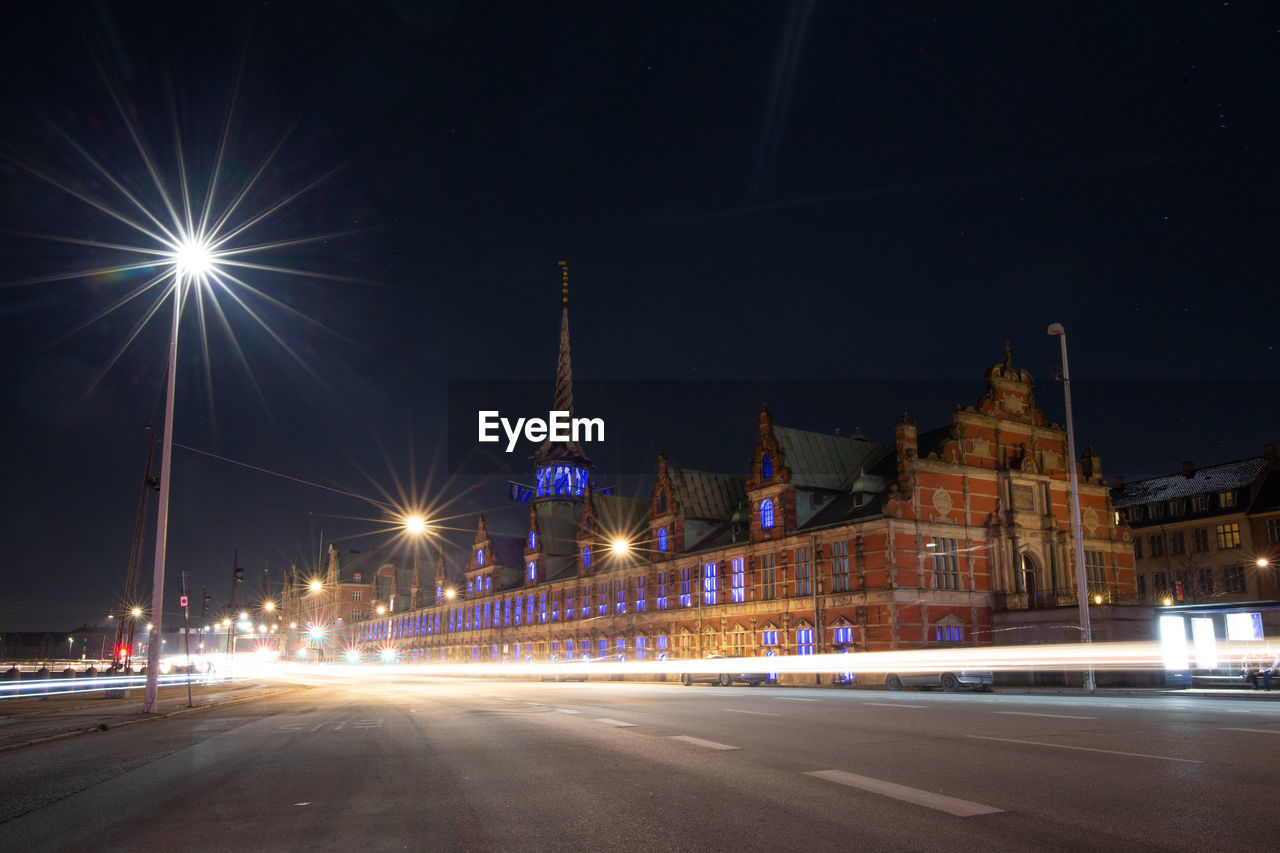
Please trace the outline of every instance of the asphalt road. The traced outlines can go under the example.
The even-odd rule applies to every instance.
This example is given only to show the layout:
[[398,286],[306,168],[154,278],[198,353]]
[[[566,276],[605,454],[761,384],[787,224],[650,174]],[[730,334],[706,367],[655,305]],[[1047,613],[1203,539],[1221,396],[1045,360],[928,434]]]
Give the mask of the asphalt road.
[[605,683],[554,683],[447,680],[396,672],[366,680],[335,677],[275,695],[0,753],[0,850],[238,850],[259,851],[378,850],[805,850],[1275,850],[1280,844],[1280,701],[1215,700],[1209,698],[958,694]]

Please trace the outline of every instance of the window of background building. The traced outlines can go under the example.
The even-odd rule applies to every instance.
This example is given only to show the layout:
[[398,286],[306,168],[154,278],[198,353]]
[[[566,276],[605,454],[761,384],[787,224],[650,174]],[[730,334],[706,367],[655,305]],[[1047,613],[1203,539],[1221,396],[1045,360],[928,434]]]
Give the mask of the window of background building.
[[352,621],[355,621],[363,618],[363,614],[362,610],[358,609],[352,609],[350,613],[350,617]]
[[1163,572],[1152,572],[1152,581],[1153,589],[1156,595],[1165,595],[1168,591],[1168,584],[1167,575]]
[[1218,493],[1218,501],[1220,509],[1229,509],[1235,507],[1236,499],[1235,491],[1223,491]]
[[938,642],[953,642],[958,643],[963,642],[963,626],[953,625],[942,626],[935,626],[935,640]]
[[362,597],[363,591],[359,590],[353,590],[351,601],[356,602],[362,601]]
[[734,603],[740,603],[745,602],[746,585],[745,584],[745,559],[740,557],[732,559],[731,566],[731,598]]
[[1207,528],[1196,528],[1192,530],[1192,551],[1199,553],[1207,552],[1209,549],[1209,542]]
[[1216,528],[1218,550],[1227,550],[1240,548],[1240,541],[1239,524],[1235,522],[1230,523],[1218,524]]
[[776,579],[775,556],[774,554],[761,555],[761,599],[774,599],[776,595]]
[[1267,539],[1269,544],[1280,544],[1280,518],[1271,518],[1266,521]]
[[1132,523],[1140,522],[1142,519],[1142,508],[1139,506],[1132,506],[1127,511],[1127,517],[1129,522]]
[[799,596],[812,595],[812,580],[810,574],[809,547],[798,547],[795,551],[795,594]]
[[1137,593],[1140,599],[1145,599],[1147,592],[1147,583],[1145,575],[1138,575],[1136,579],[1137,581]]
[[1149,556],[1152,558],[1162,557],[1164,552],[1163,534],[1153,534],[1148,536]]
[[1192,510],[1194,512],[1205,512],[1208,508],[1208,495],[1197,495],[1191,497],[1190,501]]
[[1243,565],[1232,565],[1223,567],[1223,582],[1224,591],[1229,594],[1234,593],[1243,593],[1246,589],[1246,583]]
[[764,499],[761,503],[760,508],[760,524],[763,529],[771,529],[774,525],[774,506],[772,500],[768,499]]
[[1135,536],[1133,542],[1133,546],[1135,559],[1142,559],[1143,555],[1142,540],[1140,536]]
[[1085,561],[1087,572],[1087,577],[1089,582],[1097,584],[1105,584],[1106,580],[1105,557],[1102,551],[1091,550],[1085,552]]
[[1148,515],[1151,520],[1160,520],[1163,516],[1163,510],[1164,508],[1162,503],[1154,503],[1147,506],[1146,510]]
[[831,543],[831,558],[832,592],[845,592],[849,590],[848,541],[839,541]]
[[959,589],[958,554],[957,540],[953,538],[939,538],[935,537],[931,539],[931,550],[934,578],[934,587],[938,589]]
[[1171,516],[1178,517],[1185,515],[1186,509],[1186,500],[1180,498],[1169,501],[1169,507]]
[[1197,592],[1200,597],[1211,597],[1214,592],[1214,581],[1212,568],[1205,567],[1197,570]]
[[1170,553],[1173,555],[1180,555],[1185,554],[1186,550],[1184,530],[1170,531],[1169,537]]

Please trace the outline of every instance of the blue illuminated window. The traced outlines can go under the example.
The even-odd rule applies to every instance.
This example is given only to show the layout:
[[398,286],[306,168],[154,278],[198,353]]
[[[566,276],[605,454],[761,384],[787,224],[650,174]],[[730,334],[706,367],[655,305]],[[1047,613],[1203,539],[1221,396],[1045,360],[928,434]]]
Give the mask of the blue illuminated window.
[[796,642],[797,654],[802,655],[812,655],[814,652],[813,639],[813,629],[796,629]]
[[536,561],[529,561],[527,565],[528,575],[528,581],[536,581]]
[[667,609],[668,605],[668,575],[665,571],[658,574],[658,585],[657,606],[659,610]]
[[536,532],[531,530],[528,536],[528,541],[529,549],[533,549],[536,548]]
[[591,550],[589,546],[583,548],[582,555],[582,563],[584,568],[590,567],[591,563]]
[[935,635],[938,642],[963,642],[963,631],[962,626],[953,625],[949,626],[935,626]]
[[522,609],[520,600],[515,598],[514,615],[514,625],[521,625],[521,613]]
[[540,621],[544,623],[547,621],[546,593],[544,592],[540,594],[539,601]]
[[761,502],[760,509],[760,523],[762,528],[768,529],[774,527],[774,505],[771,499],[765,499]]
[[834,629],[834,642],[837,644],[846,644],[852,642],[852,627],[839,627]]
[[484,591],[491,591],[491,576],[486,576],[483,578],[484,586]]
[[570,639],[565,640],[566,654],[567,659],[572,659],[574,655],[574,641]]
[[615,581],[615,600],[616,598],[615,609],[616,613],[626,613],[626,596],[625,581],[621,579]]
[[533,624],[534,620],[534,599],[532,594],[527,596],[526,603],[526,624]]
[[490,603],[486,602],[484,606],[484,612],[483,627],[488,628],[490,625],[491,611],[490,613],[491,607]]
[[482,549],[477,549],[476,554],[476,562],[477,566],[484,566],[484,555]]
[[443,588],[441,585],[437,585],[436,596],[437,602],[443,598]]
[[771,454],[764,454],[761,459],[761,473],[763,478],[772,478],[773,474],[772,458]]
[[668,637],[665,635],[660,635],[656,637],[656,644],[658,649],[663,650],[668,649]]
[[774,646],[778,645],[778,630],[766,630],[762,632],[762,644],[768,646]]
[[473,580],[468,579],[467,583],[466,592],[469,596],[472,592],[473,588]]
[[636,578],[636,608],[637,612],[644,612],[646,609],[646,577],[642,575]]
[[718,595],[718,585],[717,564],[713,563],[708,563],[703,566],[703,596],[705,605],[713,605],[717,603]]
[[552,602],[552,621],[558,621],[560,614],[560,599],[553,595]]
[[607,644],[607,640],[602,638],[598,642],[598,652],[600,657],[603,658],[607,655],[608,651]]
[[507,599],[505,603],[503,622],[503,626],[509,626],[511,617],[511,599]]
[[658,547],[660,551],[667,551],[668,537],[666,528],[664,527],[659,529],[658,534]]
[[744,558],[734,558],[731,564],[731,595],[733,603],[740,603],[745,602],[745,583]]
[[685,568],[680,570],[680,606],[686,608],[691,606],[690,578],[690,568]]
[[645,637],[641,636],[637,636],[635,639],[636,659],[641,661],[645,660]]

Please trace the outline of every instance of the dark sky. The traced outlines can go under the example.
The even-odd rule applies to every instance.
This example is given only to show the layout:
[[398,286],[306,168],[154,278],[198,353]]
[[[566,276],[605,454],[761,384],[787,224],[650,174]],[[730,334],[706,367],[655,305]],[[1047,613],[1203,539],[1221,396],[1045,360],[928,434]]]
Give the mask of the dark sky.
[[[525,513],[505,500],[508,471],[526,470],[527,445],[509,456],[469,440],[477,414],[459,404],[527,379],[536,415],[550,406],[559,321],[559,259],[569,261],[578,413],[606,415],[608,443],[593,450],[601,482],[635,492],[660,445],[678,465],[741,473],[752,450],[760,401],[768,399],[779,424],[890,440],[894,415],[908,409],[924,429],[947,421],[953,403],[974,404],[1007,339],[1051,421],[1064,419],[1053,321],[1068,328],[1078,443],[1100,447],[1105,473],[1133,478],[1254,455],[1280,435],[1275,257],[1280,191],[1280,7],[1270,3],[643,3],[31,3],[9,10],[0,44],[0,338],[6,415],[0,630],[64,629],[103,617],[122,594],[146,449],[143,421],[162,422],[170,302],[156,306],[154,289],[125,300],[160,268],[81,274],[139,260],[152,239],[94,204],[150,229],[141,208],[171,223],[146,159],[172,199],[181,199],[179,148],[197,210],[206,196],[246,229],[229,244],[242,248],[320,237],[236,257],[271,269],[234,268],[238,283],[198,308],[190,302],[181,327],[167,590],[183,570],[224,604],[235,550],[255,596],[263,567],[314,562],[322,542],[345,548],[395,547],[379,501],[431,500],[438,516],[485,511],[496,525],[519,531]],[[153,567],[148,532],[143,588]]]

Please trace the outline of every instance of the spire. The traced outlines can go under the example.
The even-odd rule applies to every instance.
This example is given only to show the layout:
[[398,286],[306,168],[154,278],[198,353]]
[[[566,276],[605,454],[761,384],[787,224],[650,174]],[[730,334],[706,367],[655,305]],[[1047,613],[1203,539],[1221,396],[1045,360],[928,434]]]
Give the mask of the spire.
[[559,346],[554,403],[554,410],[569,412],[572,417],[573,411],[572,377],[570,349],[568,305],[568,275],[567,262],[562,260],[559,264],[562,274],[562,317]]

